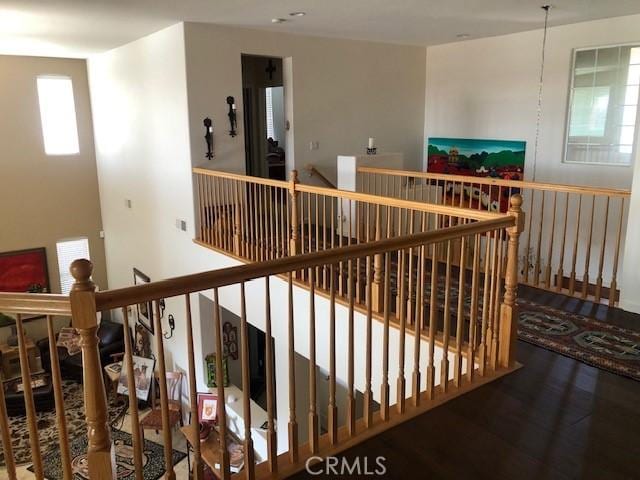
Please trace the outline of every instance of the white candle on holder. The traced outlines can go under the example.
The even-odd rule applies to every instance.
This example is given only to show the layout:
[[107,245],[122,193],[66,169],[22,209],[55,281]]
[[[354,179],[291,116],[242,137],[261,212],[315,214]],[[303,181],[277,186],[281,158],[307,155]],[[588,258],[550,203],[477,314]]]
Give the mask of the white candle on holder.
[[375,138],[371,137],[368,140],[368,148],[370,149],[374,148]]

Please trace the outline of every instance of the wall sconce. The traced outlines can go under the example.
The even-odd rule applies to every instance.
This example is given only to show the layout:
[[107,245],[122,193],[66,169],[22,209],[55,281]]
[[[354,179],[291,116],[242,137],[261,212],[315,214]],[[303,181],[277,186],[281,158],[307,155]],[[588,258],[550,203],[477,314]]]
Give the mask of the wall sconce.
[[236,107],[235,100],[233,96],[228,96],[226,101],[229,106],[229,110],[228,115],[230,123],[230,129],[229,133],[231,137],[235,137],[237,134],[236,130],[237,126],[237,120]]
[[207,145],[207,151],[205,157],[210,160],[213,158],[213,131],[212,120],[208,117],[206,117],[203,122],[205,129],[205,138]]
[[172,338],[175,328],[175,319],[173,315],[169,313],[168,318],[168,323],[170,331],[168,336],[166,332],[163,335],[165,339],[169,339]]

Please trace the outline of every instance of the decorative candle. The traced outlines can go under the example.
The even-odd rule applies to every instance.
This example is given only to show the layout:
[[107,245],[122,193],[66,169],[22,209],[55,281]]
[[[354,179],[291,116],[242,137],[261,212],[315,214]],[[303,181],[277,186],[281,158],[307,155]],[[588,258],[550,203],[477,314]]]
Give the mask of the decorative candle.
[[235,110],[236,110],[236,105],[234,102],[232,105],[232,109]]
[[374,148],[375,138],[371,137],[368,140],[368,148],[370,149]]

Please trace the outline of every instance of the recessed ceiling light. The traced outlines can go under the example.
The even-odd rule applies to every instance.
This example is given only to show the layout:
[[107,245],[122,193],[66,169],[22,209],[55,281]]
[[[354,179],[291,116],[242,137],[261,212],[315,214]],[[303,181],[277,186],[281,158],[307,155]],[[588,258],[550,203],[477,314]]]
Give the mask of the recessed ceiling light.
[[461,33],[456,35],[456,38],[461,39],[467,39],[471,37],[471,35],[466,33]]
[[271,22],[275,24],[283,23],[287,21],[286,19],[282,18],[272,18]]
[[290,16],[295,17],[301,17],[306,15],[306,12],[300,11],[297,11],[289,13]]

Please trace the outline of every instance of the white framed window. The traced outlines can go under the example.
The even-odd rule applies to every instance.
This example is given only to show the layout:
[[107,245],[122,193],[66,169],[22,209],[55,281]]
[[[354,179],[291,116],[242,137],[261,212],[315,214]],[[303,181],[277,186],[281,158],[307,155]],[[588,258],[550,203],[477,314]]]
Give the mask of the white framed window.
[[265,90],[266,116],[266,133],[267,139],[271,138],[275,139],[274,126],[273,98],[273,91],[271,87],[267,87]]
[[619,45],[606,47],[579,49],[574,50],[570,93],[567,118],[564,162],[609,165],[629,166],[632,162],[638,119],[638,101],[640,85],[640,45]]
[[79,146],[76,115],[72,81],[70,77],[58,76],[40,76],[36,79],[45,152],[48,155],[71,155],[79,153]]
[[56,243],[58,267],[60,277],[61,293],[68,294],[75,280],[70,273],[69,268],[72,262],[77,259],[85,259],[90,260],[89,243],[86,237],[61,240]]

